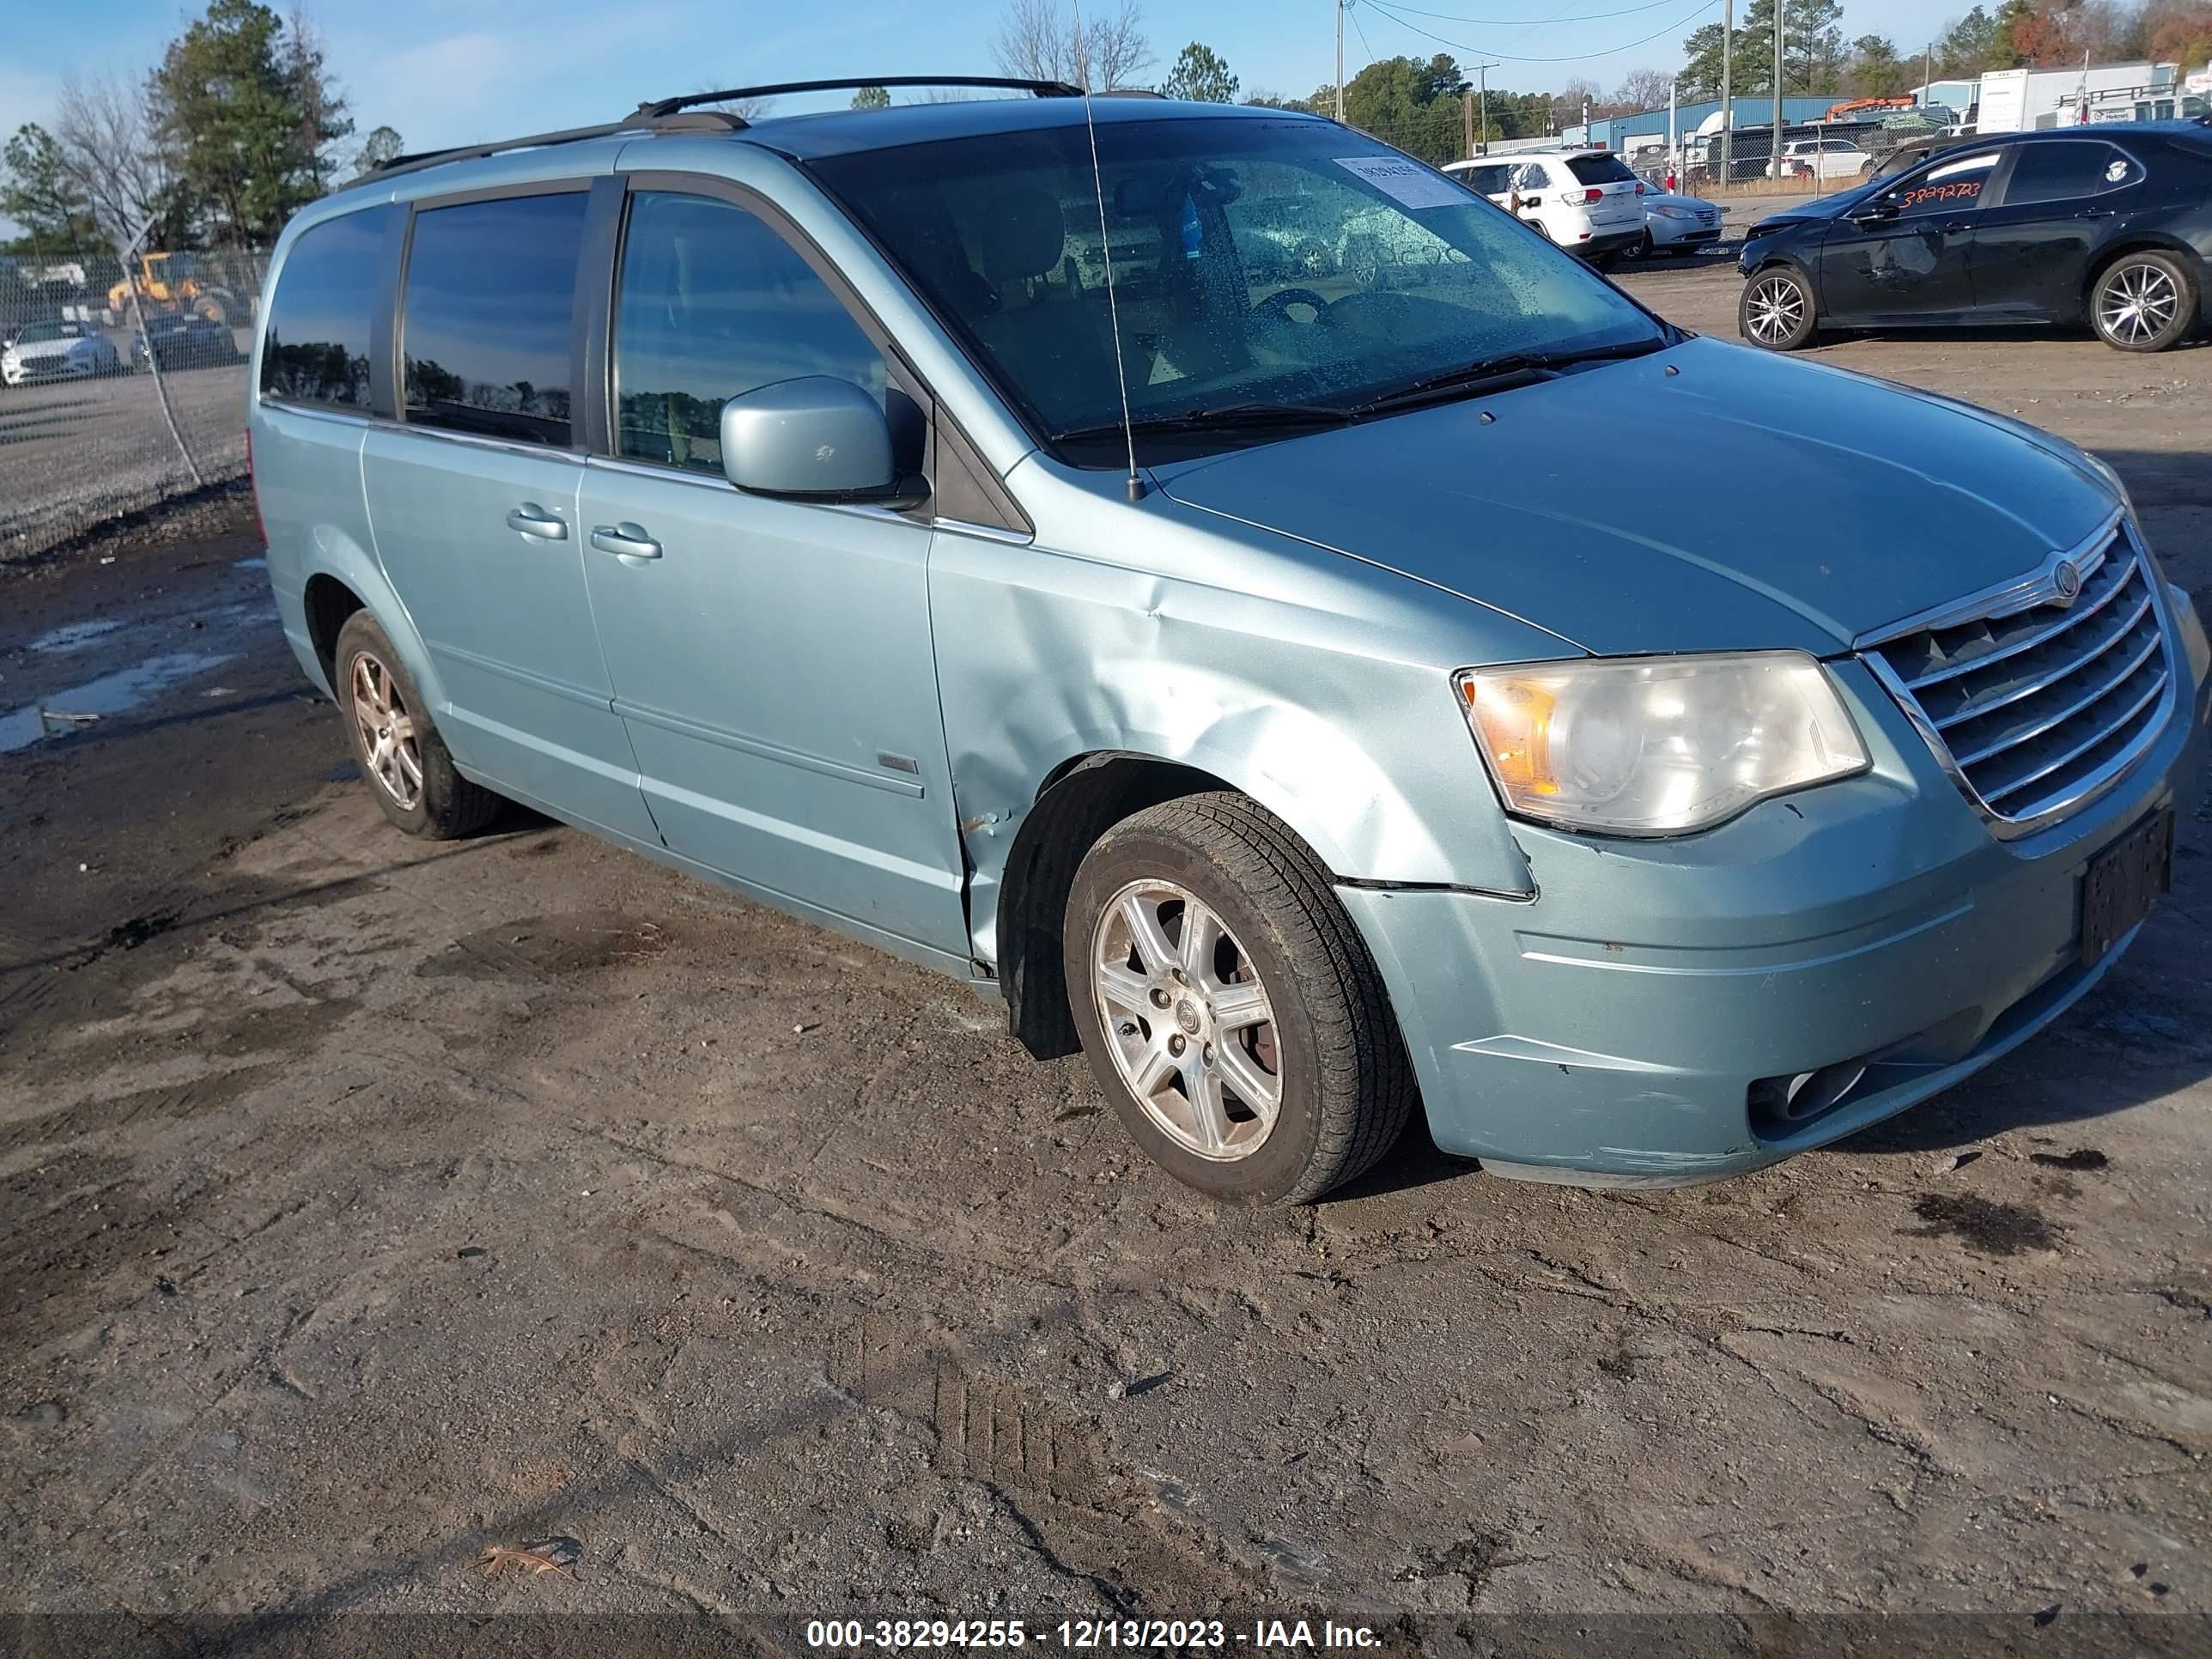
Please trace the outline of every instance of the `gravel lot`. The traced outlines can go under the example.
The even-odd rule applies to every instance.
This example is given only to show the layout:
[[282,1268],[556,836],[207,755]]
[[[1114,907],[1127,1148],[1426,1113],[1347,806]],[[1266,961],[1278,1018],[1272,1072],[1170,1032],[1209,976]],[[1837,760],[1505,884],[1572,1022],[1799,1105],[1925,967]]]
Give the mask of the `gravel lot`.
[[[2203,1651],[2212,1633],[2212,831],[2185,823],[2175,889],[2125,963],[2058,1028],[1949,1095],[1831,1151],[1707,1189],[1606,1195],[1504,1182],[1438,1157],[1419,1133],[1375,1177],[1321,1206],[1259,1214],[1209,1208],[1134,1157],[1077,1060],[1033,1066],[967,990],[530,817],[441,848],[387,830],[276,638],[242,503],[0,580],[0,705],[82,706],[79,687],[158,661],[170,678],[137,705],[0,760],[0,1613],[129,1612],[94,1644],[156,1651],[193,1617],[233,1616],[222,1652],[278,1651],[285,1614],[708,1612],[741,1647],[798,1650],[789,1619],[1272,1614],[1320,1607],[1480,1652],[1543,1632],[1587,1654],[1590,1614],[1690,1614],[1678,1652],[1802,1641],[1821,1614],[1936,1651]],[[1818,356],[2013,410],[2091,446],[2127,477],[2171,574],[2212,610],[2212,349],[2130,359],[2083,339],[1850,343]],[[1626,279],[1677,321],[1733,338],[1734,274],[1711,262]],[[557,1538],[568,1571],[483,1577],[485,1547]]]
[[[191,489],[191,476],[162,418],[150,374],[125,374],[88,380],[0,388],[0,564],[31,556],[66,538],[120,514],[134,513]],[[176,421],[206,482],[240,477],[245,470],[246,368],[242,365],[174,370],[165,378]],[[251,349],[251,331],[235,331],[241,350]],[[131,337],[113,335],[127,363]]]

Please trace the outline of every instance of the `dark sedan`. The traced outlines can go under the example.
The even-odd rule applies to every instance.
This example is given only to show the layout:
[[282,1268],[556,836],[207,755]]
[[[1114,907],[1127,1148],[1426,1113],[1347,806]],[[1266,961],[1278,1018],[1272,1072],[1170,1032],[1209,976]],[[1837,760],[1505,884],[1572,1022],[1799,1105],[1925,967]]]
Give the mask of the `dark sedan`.
[[2187,340],[2203,325],[2212,279],[2212,118],[1996,135],[1947,146],[1899,173],[1754,224],[1743,246],[1739,325],[1744,338],[1769,349],[1795,349],[1824,329],[1899,329],[1922,326],[2087,325],[2118,349],[2158,351]]
[[234,364],[243,360],[230,328],[194,313],[148,317],[143,333],[134,339],[131,349],[133,367],[143,371],[148,366],[149,343],[161,368],[166,371]]

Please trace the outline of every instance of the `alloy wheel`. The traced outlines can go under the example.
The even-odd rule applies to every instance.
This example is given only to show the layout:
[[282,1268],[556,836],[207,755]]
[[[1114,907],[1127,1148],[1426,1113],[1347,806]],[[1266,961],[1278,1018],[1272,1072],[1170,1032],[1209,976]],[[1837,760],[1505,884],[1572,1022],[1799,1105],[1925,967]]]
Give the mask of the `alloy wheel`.
[[1804,323],[1805,296],[1795,280],[1779,276],[1763,279],[1754,286],[1747,306],[1747,325],[1754,340],[1764,345],[1777,345],[1790,338]]
[[1103,908],[1094,931],[1091,969],[1094,1000],[1115,1070],[1150,1120],[1178,1145],[1200,1158],[1224,1162],[1249,1158],[1264,1144],[1275,1124],[1282,1100],[1280,1057],[1271,997],[1251,958],[1220,917],[1188,890],[1164,880],[1146,879],[1123,886]]
[[2100,295],[2098,323],[2109,337],[2125,344],[2143,344],[2170,326],[2179,304],[2179,289],[2168,273],[2154,264],[2142,264],[2121,266],[2107,281]]
[[412,811],[421,799],[423,777],[414,718],[405,706],[390,669],[375,655],[364,652],[355,657],[351,679],[353,708],[368,769],[379,785],[403,811]]

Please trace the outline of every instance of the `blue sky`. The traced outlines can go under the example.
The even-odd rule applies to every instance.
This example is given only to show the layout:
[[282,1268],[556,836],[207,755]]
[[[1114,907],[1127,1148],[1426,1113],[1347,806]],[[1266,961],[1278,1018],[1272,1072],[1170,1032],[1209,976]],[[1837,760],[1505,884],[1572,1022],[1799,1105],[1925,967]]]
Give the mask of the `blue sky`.
[[[613,118],[642,99],[712,86],[878,72],[994,72],[990,50],[1004,0],[308,0],[307,9],[324,30],[362,131],[382,122],[395,126],[413,149]],[[1513,90],[1547,89],[1582,74],[1610,88],[1629,68],[1674,68],[1682,36],[1719,14],[1716,0],[1382,0],[1398,17],[1358,0],[1346,27],[1346,75],[1372,58],[1450,51],[1464,63],[1504,58],[1489,84]],[[9,49],[0,69],[0,135],[46,115],[63,72],[143,72],[182,24],[179,0],[22,0],[6,29]],[[1144,22],[1161,59],[1151,74],[1160,78],[1184,41],[1201,39],[1223,55],[1245,89],[1302,95],[1334,77],[1334,14],[1330,0],[1146,0]],[[1931,9],[1910,0],[1857,0],[1845,8],[1846,36],[1876,29],[1910,52],[1937,16],[1964,9],[1963,3]]]

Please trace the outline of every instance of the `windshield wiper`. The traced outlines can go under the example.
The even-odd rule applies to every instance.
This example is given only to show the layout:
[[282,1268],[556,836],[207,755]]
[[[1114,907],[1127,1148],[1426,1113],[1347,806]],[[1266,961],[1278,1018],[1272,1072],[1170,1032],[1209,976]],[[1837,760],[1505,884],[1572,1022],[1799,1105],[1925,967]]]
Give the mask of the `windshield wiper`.
[[[1184,433],[1346,423],[1353,417],[1346,410],[1321,404],[1251,403],[1213,408],[1202,408],[1167,415],[1133,417],[1127,430],[1136,435],[1170,435]],[[1054,443],[1089,441],[1122,437],[1125,425],[1117,421],[1056,432],[1050,434]]]
[[1561,370],[1581,363],[1641,356],[1662,349],[1670,343],[1659,337],[1632,342],[1563,351],[1510,353],[1413,380],[1353,407],[1350,412],[1358,417],[1457,395],[1508,388],[1555,378]]

